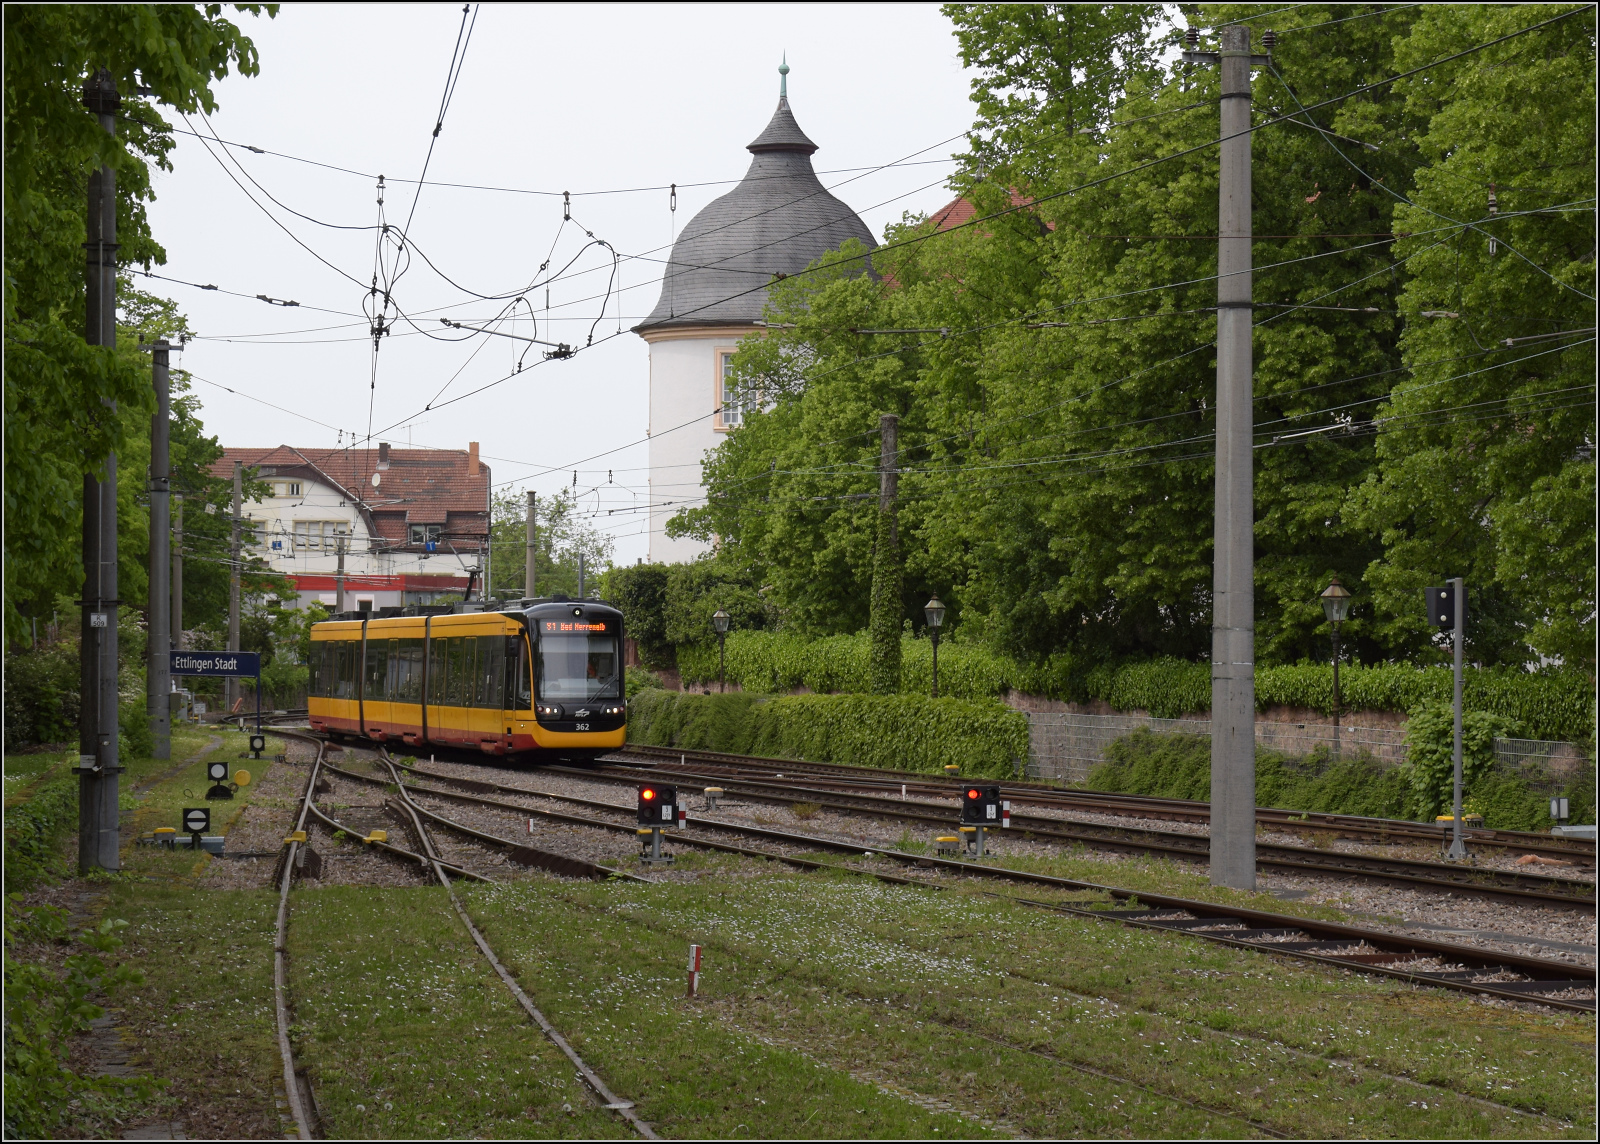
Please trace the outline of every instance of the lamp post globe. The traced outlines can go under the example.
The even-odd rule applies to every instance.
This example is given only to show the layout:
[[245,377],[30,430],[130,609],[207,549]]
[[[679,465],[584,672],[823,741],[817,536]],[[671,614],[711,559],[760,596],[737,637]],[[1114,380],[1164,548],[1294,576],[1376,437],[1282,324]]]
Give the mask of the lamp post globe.
[[925,616],[932,642],[933,667],[932,674],[932,697],[938,697],[937,655],[939,636],[946,610],[946,608],[935,594],[925,606]]
[[719,642],[719,691],[725,692],[725,641],[731,617],[725,610],[719,607],[712,617],[712,623]]
[[1329,585],[1320,596],[1325,615],[1332,629],[1333,697],[1333,732],[1335,757],[1340,757],[1340,730],[1341,700],[1339,682],[1340,640],[1339,625],[1348,617],[1352,596],[1341,584],[1337,577],[1333,577]]

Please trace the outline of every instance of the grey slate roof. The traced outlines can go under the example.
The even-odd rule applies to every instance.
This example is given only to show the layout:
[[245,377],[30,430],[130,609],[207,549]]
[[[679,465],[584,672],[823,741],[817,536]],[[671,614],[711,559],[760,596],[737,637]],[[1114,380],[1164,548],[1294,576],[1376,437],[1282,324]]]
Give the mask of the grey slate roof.
[[761,320],[768,285],[776,274],[793,274],[852,237],[870,249],[876,245],[871,233],[850,207],[829,193],[814,174],[810,157],[818,148],[800,129],[785,98],[780,98],[776,113],[763,132],[747,148],[755,155],[746,176],[734,190],[711,203],[692,219],[674,245],[655,309],[633,332],[700,326],[753,324]]

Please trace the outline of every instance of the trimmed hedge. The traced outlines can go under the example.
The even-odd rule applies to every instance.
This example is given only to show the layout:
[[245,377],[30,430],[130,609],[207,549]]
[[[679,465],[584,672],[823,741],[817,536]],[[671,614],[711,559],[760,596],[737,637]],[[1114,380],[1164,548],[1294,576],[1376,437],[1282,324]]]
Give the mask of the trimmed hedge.
[[[979,645],[946,642],[939,650],[941,695],[975,700],[1001,696],[1009,689],[1069,701],[1102,700],[1118,711],[1144,710],[1157,717],[1174,718],[1210,709],[1210,664],[1168,659],[1100,666],[1076,676],[1064,658],[1056,657],[1040,665],[1023,665]],[[780,632],[742,631],[727,637],[727,679],[746,691],[767,694],[805,688],[818,693],[868,692],[869,641],[864,634],[810,640]],[[1594,739],[1595,688],[1582,672],[1562,670],[1527,672],[1503,668],[1469,669],[1465,675],[1465,705],[1509,720],[1523,737],[1591,743]],[[1405,712],[1451,700],[1453,688],[1450,668],[1382,664],[1342,666],[1339,680],[1343,709]],[[1256,697],[1258,710],[1282,705],[1331,714],[1333,706],[1332,665],[1306,664],[1257,668]],[[930,641],[907,636],[902,647],[902,694],[925,695],[931,690],[932,652]],[[719,664],[715,645],[678,648],[678,663],[685,683],[716,681]]]
[[933,773],[954,762],[971,776],[1009,777],[1017,773],[1028,756],[1027,716],[993,700],[982,701],[902,695],[803,695],[764,699],[749,692],[711,695],[645,690],[633,700],[628,727],[628,741],[652,745],[712,750]]
[[[1366,755],[1336,760],[1323,748],[1300,759],[1258,747],[1256,759],[1257,805],[1303,811],[1429,821],[1439,806],[1439,778],[1407,766],[1387,767]],[[1106,750],[1106,761],[1091,769],[1087,785],[1093,789],[1154,796],[1209,801],[1210,736],[1140,730],[1114,741]],[[1548,790],[1538,788],[1526,775],[1490,764],[1471,769],[1463,803],[1466,813],[1481,813],[1489,828],[1538,831],[1549,829]],[[1585,767],[1562,791],[1571,799],[1572,823],[1594,823],[1594,770]]]

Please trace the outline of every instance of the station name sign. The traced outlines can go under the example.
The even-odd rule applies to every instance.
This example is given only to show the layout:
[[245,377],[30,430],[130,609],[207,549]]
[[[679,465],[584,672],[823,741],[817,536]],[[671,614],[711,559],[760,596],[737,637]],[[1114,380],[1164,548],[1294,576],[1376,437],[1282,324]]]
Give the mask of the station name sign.
[[254,677],[260,674],[259,653],[239,651],[214,652],[171,651],[170,656],[170,673],[175,676]]
[[540,621],[540,629],[543,634],[571,634],[575,633],[596,634],[603,634],[611,630],[607,620],[582,620],[550,619]]

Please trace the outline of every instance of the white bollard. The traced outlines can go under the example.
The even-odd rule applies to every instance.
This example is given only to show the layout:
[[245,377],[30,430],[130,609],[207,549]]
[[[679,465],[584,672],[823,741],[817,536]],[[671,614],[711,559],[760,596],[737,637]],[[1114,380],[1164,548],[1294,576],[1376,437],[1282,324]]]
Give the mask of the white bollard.
[[692,998],[697,996],[701,967],[702,945],[692,944],[689,947],[689,956],[687,997]]

